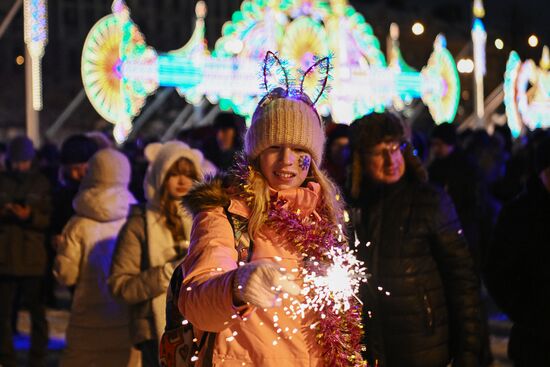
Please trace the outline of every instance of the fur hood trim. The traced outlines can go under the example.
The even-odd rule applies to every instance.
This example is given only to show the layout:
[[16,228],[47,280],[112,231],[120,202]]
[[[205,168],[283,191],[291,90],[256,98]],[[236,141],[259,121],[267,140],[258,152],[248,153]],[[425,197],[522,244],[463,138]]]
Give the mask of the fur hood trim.
[[227,189],[233,185],[230,185],[230,178],[226,175],[218,175],[214,177],[208,178],[203,182],[195,185],[190,191],[182,200],[184,207],[194,216],[199,212],[218,207],[229,207],[231,200],[231,196]]

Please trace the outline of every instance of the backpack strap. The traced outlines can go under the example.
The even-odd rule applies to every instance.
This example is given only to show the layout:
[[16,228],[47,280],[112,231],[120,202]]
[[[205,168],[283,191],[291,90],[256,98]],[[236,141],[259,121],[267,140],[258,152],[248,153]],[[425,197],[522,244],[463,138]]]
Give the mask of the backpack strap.
[[232,228],[235,240],[235,248],[238,254],[238,262],[250,262],[252,259],[254,244],[253,239],[249,235],[247,231],[247,221],[245,220],[238,219],[229,212],[228,207],[224,207],[224,211],[227,218]]

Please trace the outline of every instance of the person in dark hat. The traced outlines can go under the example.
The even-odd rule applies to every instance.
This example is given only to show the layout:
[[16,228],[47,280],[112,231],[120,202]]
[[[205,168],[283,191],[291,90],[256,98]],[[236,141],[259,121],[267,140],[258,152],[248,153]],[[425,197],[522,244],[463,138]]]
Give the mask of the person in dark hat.
[[333,124],[327,127],[327,138],[325,146],[325,153],[322,168],[327,171],[327,172],[334,182],[342,189],[345,184],[350,155],[349,150],[349,145],[350,141],[349,136],[349,126],[344,124]]
[[450,155],[454,151],[456,150],[457,140],[457,136],[456,129],[454,125],[450,123],[443,123],[434,127],[431,134],[431,152],[435,158],[444,158]]
[[550,137],[545,137],[535,148],[535,163],[536,173],[529,179],[525,189],[520,195],[503,207],[498,218],[489,252],[485,273],[486,284],[489,292],[499,307],[513,322],[508,345],[508,355],[516,367],[533,366],[550,366],[550,335],[548,331],[550,327],[550,302],[548,296],[550,292],[550,268],[547,263],[550,253]]
[[215,139],[215,144],[211,145],[211,147],[207,147],[205,154],[210,161],[220,170],[226,170],[232,166],[234,160],[235,154],[243,149],[244,121],[239,117],[233,114],[227,113],[221,113],[214,119]]
[[31,165],[36,153],[34,147],[33,143],[30,139],[25,136],[20,136],[11,140],[8,146],[7,151],[7,159],[11,162],[12,166],[15,165],[21,165],[23,171],[28,171],[24,168]]
[[62,143],[60,154],[60,159],[59,182],[53,194],[54,210],[52,217],[51,234],[52,232],[52,244],[54,249],[60,244],[62,231],[65,225],[75,213],[73,209],[72,203],[79,189],[80,183],[87,171],[89,159],[93,156],[98,149],[97,144],[90,138],[84,135],[77,134],[69,137]]
[[445,192],[427,183],[427,175],[420,161],[413,153],[413,148],[405,138],[403,125],[398,117],[389,113],[367,115],[352,124],[352,167],[349,198],[352,206],[351,216],[357,239],[358,256],[371,274],[361,293],[365,307],[366,355],[369,365],[383,367],[442,367],[446,366],[477,367],[480,342],[479,283],[465,237],[451,200]]
[[48,338],[48,327],[45,315],[45,304],[43,288],[43,280],[46,270],[47,260],[45,244],[46,233],[49,225],[51,209],[50,185],[46,177],[39,173],[32,163],[35,153],[33,142],[29,138],[21,136],[13,139],[8,145],[7,154],[12,169],[0,174],[0,365],[8,367],[16,366],[16,356],[12,342],[12,319],[14,312],[14,298],[18,291],[22,302],[28,309],[32,320],[31,343],[29,361],[31,366],[44,365]]
[[79,183],[85,175],[88,167],[88,161],[98,149],[97,143],[91,138],[84,135],[73,135],[66,139],[61,146],[60,159],[62,167],[62,180],[66,182],[71,181]]

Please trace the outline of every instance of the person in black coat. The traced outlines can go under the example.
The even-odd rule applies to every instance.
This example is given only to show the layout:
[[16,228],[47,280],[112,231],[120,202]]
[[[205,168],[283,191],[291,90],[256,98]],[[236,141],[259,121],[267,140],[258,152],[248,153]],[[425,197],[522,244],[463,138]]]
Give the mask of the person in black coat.
[[455,367],[477,366],[480,342],[479,280],[475,272],[472,258],[452,202],[445,192],[426,183],[427,175],[420,162],[413,154],[413,149],[405,140],[401,121],[392,114],[373,114],[356,121],[352,127],[352,152],[353,156],[350,195],[353,201],[352,218],[357,238],[359,257],[364,261],[370,276],[362,295],[365,309],[366,356],[371,366],[388,367],[445,367],[450,362]]
[[486,285],[495,302],[509,317],[513,321],[508,347],[508,354],[516,367],[530,366],[550,366],[550,297],[550,267],[547,262],[550,257],[550,136],[539,144],[535,151],[536,174],[527,183],[526,190],[502,209],[498,218],[485,270]]
[[[431,134],[431,141],[430,152],[433,159],[428,168],[430,182],[444,190],[451,197],[472,255],[476,272],[480,277],[481,267],[485,260],[489,240],[495,220],[497,211],[492,203],[488,194],[487,187],[480,169],[470,156],[458,145],[455,126],[450,123],[444,123],[434,127]],[[489,329],[487,311],[481,296],[482,324],[482,340],[480,360],[480,366],[488,366],[492,364],[493,358],[490,346]]]
[[[20,305],[24,305],[29,312],[31,320],[31,343],[29,351],[29,366],[45,366],[48,337],[48,326],[46,318],[44,292],[44,276],[47,270],[47,260],[45,244],[46,233],[50,223],[51,206],[50,187],[49,181],[33,165],[35,150],[32,142],[27,136],[20,136],[11,140],[8,147],[8,158],[10,162],[10,170],[0,174],[0,367],[14,367],[18,364],[12,338],[13,337],[12,320]],[[21,303],[15,302],[19,294]]]
[[430,152],[433,158],[428,168],[430,182],[445,190],[452,199],[473,256],[477,270],[481,264],[482,252],[480,248],[480,224],[483,217],[483,210],[482,193],[484,192],[482,175],[479,168],[475,163],[457,144],[457,138],[455,128],[451,123],[445,123],[435,127],[432,131]]

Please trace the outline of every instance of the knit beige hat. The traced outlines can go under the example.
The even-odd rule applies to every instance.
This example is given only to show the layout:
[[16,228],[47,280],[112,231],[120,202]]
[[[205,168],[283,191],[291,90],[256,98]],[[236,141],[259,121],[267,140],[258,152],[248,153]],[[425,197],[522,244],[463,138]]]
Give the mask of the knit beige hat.
[[312,158],[319,167],[321,163],[325,139],[324,130],[319,115],[313,107],[301,99],[289,97],[282,97],[260,102],[252,118],[252,123],[245,136],[245,153],[250,159],[254,159],[270,146],[288,144],[302,147],[311,154]]

